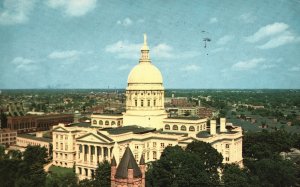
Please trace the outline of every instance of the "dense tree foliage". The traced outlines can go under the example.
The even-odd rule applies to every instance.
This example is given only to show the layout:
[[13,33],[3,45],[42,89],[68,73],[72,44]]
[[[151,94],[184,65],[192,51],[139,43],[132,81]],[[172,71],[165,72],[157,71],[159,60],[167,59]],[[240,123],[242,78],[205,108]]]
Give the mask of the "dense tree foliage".
[[24,161],[28,163],[27,164],[31,165],[35,163],[45,164],[46,163],[47,153],[47,149],[45,147],[33,146],[28,146],[24,152],[23,154],[24,158]]
[[[4,181],[0,185],[6,187],[17,186],[22,186],[30,187],[43,186],[45,185],[46,175],[43,168],[43,163],[45,163],[45,159],[47,155],[46,153],[46,149],[38,146],[29,146],[25,151],[23,155],[24,159],[22,159],[22,153],[18,151],[11,150],[6,154],[0,153],[0,177],[0,181]],[[0,152],[3,150],[0,145]]]
[[244,187],[259,186],[259,181],[257,177],[252,175],[251,174],[247,169],[243,169],[238,166],[239,165],[231,164],[225,164],[223,168],[222,179],[223,183],[225,187]]
[[110,187],[111,185],[111,181],[110,177],[111,173],[111,168],[110,164],[106,159],[104,162],[98,163],[98,166],[95,173],[95,179],[94,177],[93,182],[94,186],[103,187]]
[[75,187],[79,186],[77,184],[78,179],[75,173],[69,173],[61,174],[51,173],[51,174],[47,176],[46,185],[46,187]]
[[285,151],[289,151],[292,147],[296,147],[297,145],[297,135],[286,132],[284,129],[282,129],[272,132],[271,132],[264,130],[262,132],[258,133],[246,133],[243,138],[243,157],[246,158],[252,158],[256,159],[269,158],[276,156],[278,156],[278,153]]
[[[178,146],[165,148],[159,160],[155,161],[150,165],[146,174],[147,186],[211,186],[215,186],[219,184],[218,172],[215,168],[215,165],[219,165],[222,160],[222,155],[220,160],[219,158],[220,154],[214,149],[208,147],[206,143],[200,142],[194,142],[188,149],[184,150]],[[217,163],[212,166],[206,163],[207,162],[212,163],[214,159]],[[200,156],[199,151],[204,151],[201,153],[205,153],[205,156]],[[212,160],[208,159],[211,158]]]

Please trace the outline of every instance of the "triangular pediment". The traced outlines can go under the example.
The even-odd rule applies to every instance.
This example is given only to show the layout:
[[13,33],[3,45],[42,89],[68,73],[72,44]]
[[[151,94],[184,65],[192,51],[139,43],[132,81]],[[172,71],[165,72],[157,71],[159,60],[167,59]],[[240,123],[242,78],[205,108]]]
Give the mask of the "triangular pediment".
[[53,132],[69,132],[69,131],[62,127],[57,127],[53,129]]
[[93,133],[90,133],[86,134],[82,136],[77,138],[76,141],[79,142],[88,142],[103,143],[110,143],[113,141],[109,141],[111,140],[105,138]]

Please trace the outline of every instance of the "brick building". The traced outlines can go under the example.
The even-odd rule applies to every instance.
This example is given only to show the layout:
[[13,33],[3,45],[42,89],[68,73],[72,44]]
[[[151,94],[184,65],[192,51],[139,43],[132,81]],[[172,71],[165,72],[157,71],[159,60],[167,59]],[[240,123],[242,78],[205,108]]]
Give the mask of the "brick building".
[[141,158],[139,165],[137,164],[132,152],[131,151],[129,147],[127,147],[120,162],[118,167],[114,156],[111,162],[111,187],[120,187],[118,186],[127,187],[145,187],[145,161],[143,155]]
[[75,117],[71,114],[53,114],[51,115],[35,115],[15,116],[8,116],[7,119],[7,127],[12,130],[16,130],[19,133],[24,133],[40,131],[49,130],[53,125],[57,125],[59,123],[72,123]]

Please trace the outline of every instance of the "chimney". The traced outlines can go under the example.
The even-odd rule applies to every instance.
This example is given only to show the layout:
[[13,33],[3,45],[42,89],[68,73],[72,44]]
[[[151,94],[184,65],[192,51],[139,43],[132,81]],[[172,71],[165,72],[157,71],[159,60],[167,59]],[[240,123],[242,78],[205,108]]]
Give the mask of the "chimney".
[[216,133],[216,120],[210,120],[210,133],[211,135],[215,135]]
[[220,132],[227,132],[226,125],[226,118],[220,118]]

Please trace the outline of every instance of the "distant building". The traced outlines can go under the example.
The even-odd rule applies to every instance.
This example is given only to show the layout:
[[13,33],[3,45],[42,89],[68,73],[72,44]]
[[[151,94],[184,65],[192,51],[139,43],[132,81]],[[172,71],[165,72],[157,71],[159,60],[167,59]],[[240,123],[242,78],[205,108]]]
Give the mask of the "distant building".
[[12,145],[16,143],[17,131],[8,129],[0,129],[0,144],[5,145]]
[[7,127],[12,130],[14,130],[18,132],[18,134],[23,133],[27,133],[32,132],[49,130],[53,125],[57,125],[59,123],[72,123],[74,119],[73,115],[71,114],[53,114],[49,115],[35,115],[15,116],[7,116]]

